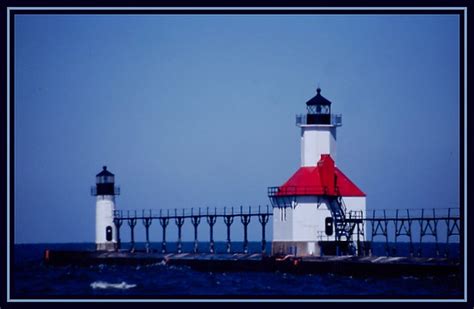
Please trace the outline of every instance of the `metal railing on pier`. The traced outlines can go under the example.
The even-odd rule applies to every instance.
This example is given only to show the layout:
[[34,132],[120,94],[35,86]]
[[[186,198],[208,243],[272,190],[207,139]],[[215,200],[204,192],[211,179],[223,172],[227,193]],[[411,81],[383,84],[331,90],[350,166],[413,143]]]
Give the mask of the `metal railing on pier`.
[[[344,224],[350,235],[346,241],[367,241],[371,243],[378,239],[382,238],[385,243],[386,256],[397,254],[396,250],[397,244],[402,237],[408,240],[410,256],[422,256],[422,243],[428,239],[433,240],[436,247],[436,255],[441,255],[440,245],[442,244],[439,240],[441,236],[445,237],[445,250],[444,255],[448,257],[448,246],[454,237],[460,237],[462,230],[459,208],[436,208],[432,209],[404,209],[382,210],[369,210],[364,214],[360,211],[345,211]],[[125,221],[130,228],[130,250],[135,252],[135,227],[140,220],[145,228],[146,246],[147,253],[151,251],[149,232],[150,227],[156,219],[159,223],[162,229],[161,253],[167,252],[167,228],[173,221],[178,229],[177,246],[177,252],[182,253],[182,227],[187,221],[192,224],[194,232],[194,241],[193,252],[197,254],[199,245],[198,232],[198,226],[202,223],[207,223],[209,227],[209,252],[215,253],[214,226],[220,219],[226,226],[226,253],[232,253],[231,226],[235,221],[240,221],[244,229],[243,252],[248,253],[248,227],[253,218],[257,219],[261,226],[261,253],[266,254],[266,226],[273,213],[273,207],[265,206],[255,207],[241,207],[172,209],[124,210],[116,210],[114,214],[114,222],[117,228],[118,240],[120,244],[120,228]],[[329,236],[319,233],[316,237],[321,240]],[[417,252],[415,248],[415,243],[419,244]],[[395,243],[395,247],[391,247],[390,243]]]
[[161,249],[162,253],[167,252],[166,243],[166,230],[171,220],[174,221],[178,229],[177,252],[182,253],[182,228],[186,219],[189,219],[194,229],[194,245],[193,252],[197,254],[199,245],[198,234],[198,227],[202,219],[205,219],[209,226],[209,252],[215,253],[214,228],[218,218],[222,217],[227,229],[227,253],[231,253],[231,237],[230,230],[235,218],[239,218],[244,228],[243,252],[248,253],[248,227],[252,217],[256,217],[261,225],[262,241],[262,253],[266,252],[266,226],[272,213],[272,208],[267,205],[264,207],[259,206],[258,208],[247,207],[201,208],[155,210],[151,209],[139,211],[133,210],[116,210],[114,213],[114,220],[118,233],[119,243],[120,241],[120,228],[124,221],[129,225],[131,233],[131,251],[135,251],[135,238],[134,230],[138,220],[142,220],[145,228],[146,238],[146,252],[150,251],[149,229],[154,219],[158,220],[162,228],[162,242]]
[[[409,251],[411,256],[417,255],[422,256],[422,244],[425,239],[429,237],[434,240],[436,255],[440,255],[439,239],[441,232],[440,226],[444,225],[446,238],[444,255],[448,256],[448,245],[453,237],[459,237],[461,234],[461,225],[459,208],[434,208],[430,209],[406,209],[384,210],[369,210],[364,220],[371,225],[370,233],[372,243],[374,238],[380,236],[384,238],[385,242],[385,249],[387,256],[396,253],[396,245],[400,237],[404,237],[408,238],[409,244]],[[389,243],[389,234],[394,234],[393,241],[395,244],[394,248],[390,248]],[[415,252],[414,243],[419,243],[418,252]],[[414,227],[418,228],[418,233],[414,232]],[[418,235],[418,239],[414,238]]]

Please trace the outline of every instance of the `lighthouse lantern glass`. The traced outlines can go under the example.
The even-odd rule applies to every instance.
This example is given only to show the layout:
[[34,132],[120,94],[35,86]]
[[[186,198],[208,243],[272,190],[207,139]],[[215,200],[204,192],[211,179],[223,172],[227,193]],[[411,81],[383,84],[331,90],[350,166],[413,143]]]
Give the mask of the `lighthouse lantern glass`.
[[325,114],[325,115],[330,114],[330,106],[328,105],[307,105],[307,110],[308,114],[312,115]]
[[114,183],[114,176],[106,175],[102,176],[97,176],[96,178],[96,182],[97,184],[104,183]]

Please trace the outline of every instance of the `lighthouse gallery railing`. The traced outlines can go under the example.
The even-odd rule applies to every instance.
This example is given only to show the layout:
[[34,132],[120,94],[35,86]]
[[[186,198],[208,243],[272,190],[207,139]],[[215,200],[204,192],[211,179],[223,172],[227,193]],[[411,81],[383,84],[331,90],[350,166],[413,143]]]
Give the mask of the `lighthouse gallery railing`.
[[[331,114],[330,121],[331,122],[327,125],[340,126],[342,125],[342,114]],[[307,119],[307,114],[298,114],[300,115],[296,115],[296,125],[306,125],[308,124]]]

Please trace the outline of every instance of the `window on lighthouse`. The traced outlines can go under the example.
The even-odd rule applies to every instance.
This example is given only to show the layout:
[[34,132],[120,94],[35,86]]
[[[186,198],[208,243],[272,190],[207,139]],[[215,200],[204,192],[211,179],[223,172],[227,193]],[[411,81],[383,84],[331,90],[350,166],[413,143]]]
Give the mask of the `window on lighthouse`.
[[287,221],[286,207],[281,207],[279,208],[280,214],[280,221],[285,222],[283,221]]
[[330,112],[330,110],[329,105],[308,105],[307,108],[309,114],[329,114]]

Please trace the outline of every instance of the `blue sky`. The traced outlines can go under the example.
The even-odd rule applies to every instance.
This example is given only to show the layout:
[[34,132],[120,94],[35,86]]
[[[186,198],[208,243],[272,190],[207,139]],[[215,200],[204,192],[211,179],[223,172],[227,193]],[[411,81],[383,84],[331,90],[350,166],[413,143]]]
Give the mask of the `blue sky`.
[[[300,163],[299,130],[295,125],[295,114],[304,113],[306,101],[313,96],[319,83],[324,97],[333,102],[332,111],[343,115],[343,126],[338,129],[338,154],[336,163],[367,195],[367,208],[372,209],[459,207],[459,42],[458,17],[447,15],[177,15],[21,15],[15,17],[15,197],[15,243],[94,241],[95,202],[89,190],[102,166],[106,164],[115,175],[122,192],[117,201],[118,209],[213,207],[268,204],[267,187],[280,185],[296,171]],[[257,240],[260,235],[259,226],[254,222],[250,224],[251,238]],[[153,224],[152,241],[161,239],[159,224]],[[224,240],[224,225],[217,224],[216,240]],[[185,224],[184,239],[192,239],[190,224]],[[234,224],[237,239],[242,234],[240,226]]]

